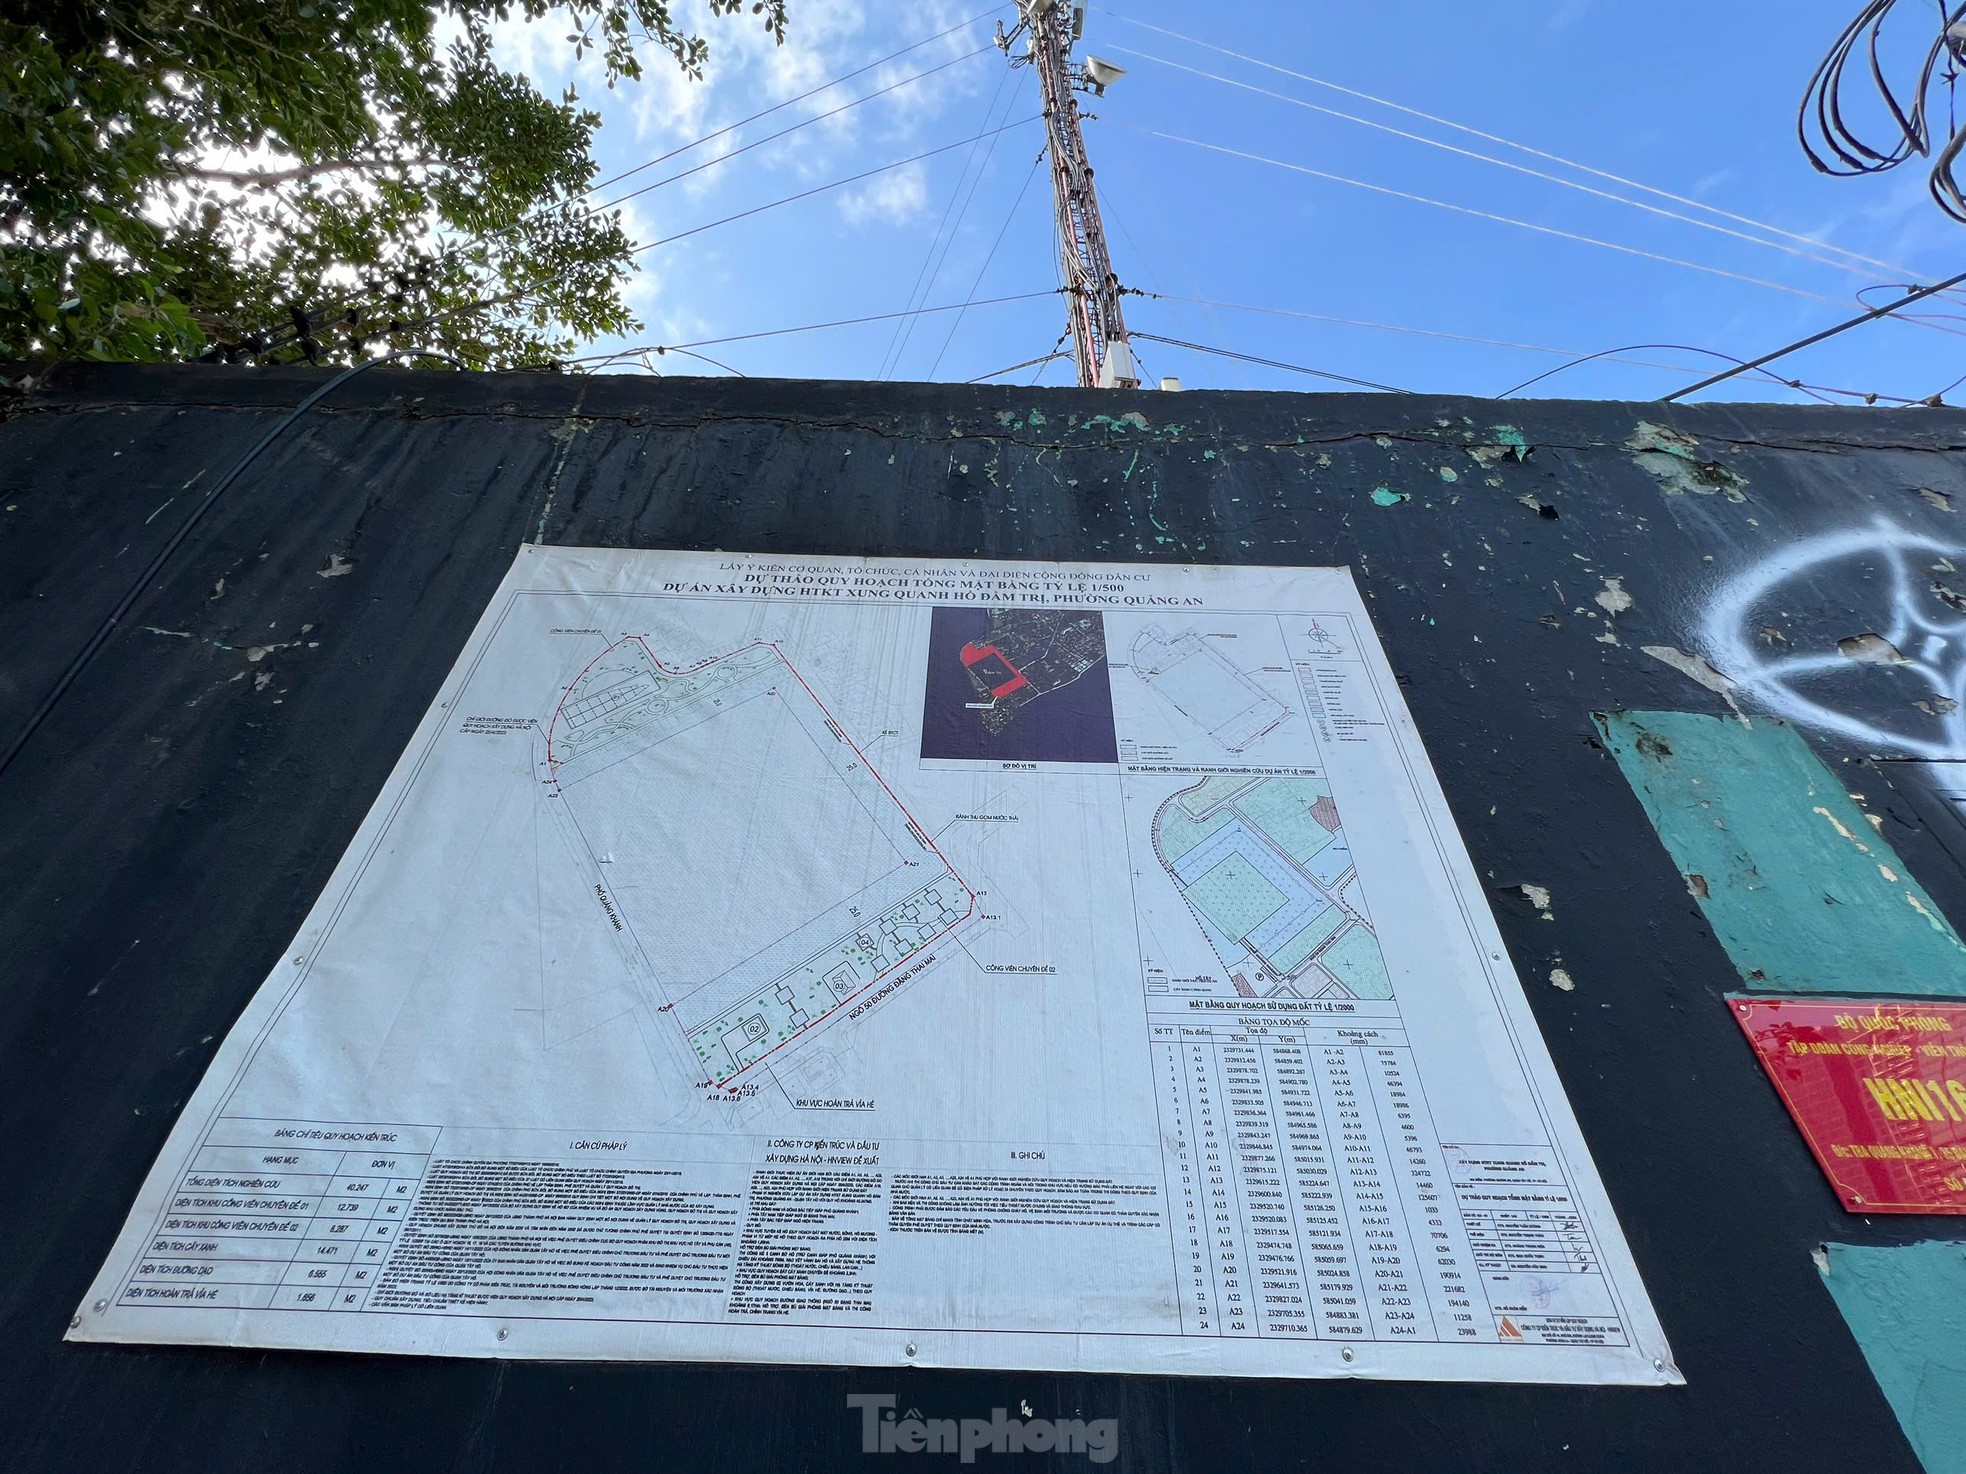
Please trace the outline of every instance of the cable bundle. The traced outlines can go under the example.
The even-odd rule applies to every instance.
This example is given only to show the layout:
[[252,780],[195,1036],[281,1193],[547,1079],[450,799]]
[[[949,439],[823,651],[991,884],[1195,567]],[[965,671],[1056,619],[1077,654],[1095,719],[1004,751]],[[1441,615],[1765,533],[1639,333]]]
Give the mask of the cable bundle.
[[[1937,0],[1933,7],[1937,30],[1909,87],[1900,91],[1886,74],[1884,24],[1899,0],[1870,0],[1835,43],[1810,80],[1798,117],[1798,135],[1805,153],[1818,171],[1836,176],[1879,173],[1905,163],[1913,156],[1934,157],[1928,102],[1936,83],[1944,81],[1949,97],[1966,55],[1966,5]],[[1945,143],[1937,149],[1928,180],[1933,199],[1953,218],[1966,224],[1966,195],[1954,171],[1966,141],[1948,107]],[[1870,82],[1889,117],[1876,125],[1888,134],[1882,144],[1860,136],[1843,113],[1852,88],[1863,89],[1865,78],[1848,76],[1852,60],[1861,53]]]

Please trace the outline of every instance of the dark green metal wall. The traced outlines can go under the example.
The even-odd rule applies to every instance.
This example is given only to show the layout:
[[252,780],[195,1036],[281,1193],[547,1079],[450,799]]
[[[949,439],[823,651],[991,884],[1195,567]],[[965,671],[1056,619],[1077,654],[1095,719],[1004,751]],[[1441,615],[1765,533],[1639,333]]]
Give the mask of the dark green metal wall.
[[[1165,394],[747,381],[454,375],[383,368],[360,376],[294,426],[226,493],[0,780],[0,1465],[25,1469],[834,1468],[861,1460],[846,1393],[873,1385],[938,1414],[985,1417],[994,1405],[1121,1420],[1125,1468],[1912,1470],[1916,1461],[1811,1261],[1818,1244],[1966,1240],[1966,1219],[1852,1219],[1835,1202],[1721,1002],[1741,980],[1600,738],[1591,713],[1629,709],[1789,715],[1943,910],[1966,921],[1966,839],[1911,756],[1966,755],[1938,679],[1966,669],[1961,570],[1966,570],[1966,413],[1190,392]],[[223,1035],[311,904],[521,541],[775,552],[1353,566],[1689,1384],[1669,1391],[456,1362],[63,1345],[61,1335],[169,1128]],[[12,736],[211,481],[326,374],[106,367],[60,375],[0,405],[0,739]],[[1767,663],[1902,625],[1914,664],[1853,661],[1781,686]],[[1750,636],[1724,675],[1708,664],[1728,616]],[[1520,887],[1550,890],[1548,922]]]

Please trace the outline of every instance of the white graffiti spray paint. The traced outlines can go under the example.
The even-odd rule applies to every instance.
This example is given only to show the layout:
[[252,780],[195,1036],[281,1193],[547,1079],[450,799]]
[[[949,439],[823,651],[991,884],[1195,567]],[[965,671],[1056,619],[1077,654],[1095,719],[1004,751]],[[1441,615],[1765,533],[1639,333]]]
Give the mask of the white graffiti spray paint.
[[[1883,520],[1876,525],[1800,540],[1724,583],[1706,611],[1701,630],[1707,658],[1749,699],[1779,716],[1854,740],[1873,750],[1932,760],[1966,759],[1966,613],[1940,598],[1940,576],[1966,564],[1966,548],[1910,532]],[[1885,576],[1870,583],[1861,601],[1872,626],[1841,633],[1849,650],[1840,650],[1834,637],[1813,649],[1801,644],[1787,652],[1763,633],[1764,617],[1787,591],[1791,608],[1809,611],[1815,602],[1807,586],[1834,578],[1834,564],[1858,559]],[[1863,635],[1881,635],[1901,658],[1887,661],[1891,678],[1903,682],[1903,724],[1898,725],[1872,700],[1856,705],[1859,691],[1875,695],[1879,661]],[[1854,587],[1856,578],[1836,581]]]

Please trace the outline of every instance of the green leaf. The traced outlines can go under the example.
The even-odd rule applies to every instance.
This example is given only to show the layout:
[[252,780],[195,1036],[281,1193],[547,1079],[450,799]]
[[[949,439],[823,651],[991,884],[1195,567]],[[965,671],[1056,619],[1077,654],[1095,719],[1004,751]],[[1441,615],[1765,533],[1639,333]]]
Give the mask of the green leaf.
[[[688,72],[701,68],[704,39],[677,28],[659,0],[109,0],[89,11],[116,29],[113,52],[75,28],[0,21],[0,176],[8,183],[10,237],[0,248],[0,356],[76,356],[142,360],[194,356],[213,343],[264,342],[270,359],[292,355],[296,306],[331,360],[355,362],[378,322],[399,321],[392,341],[449,341],[469,363],[500,367],[572,350],[575,337],[631,321],[619,294],[633,267],[629,243],[610,220],[581,216],[575,204],[597,174],[591,150],[598,119],[569,88],[557,101],[492,59],[492,26],[517,14],[534,21],[560,18],[573,56],[598,51],[608,85],[642,74],[631,37],[644,33]],[[185,176],[195,161],[244,157],[273,160],[256,173],[313,169],[266,185]],[[767,0],[767,21],[782,24],[783,0]],[[734,0],[711,0],[712,16],[738,8]]]

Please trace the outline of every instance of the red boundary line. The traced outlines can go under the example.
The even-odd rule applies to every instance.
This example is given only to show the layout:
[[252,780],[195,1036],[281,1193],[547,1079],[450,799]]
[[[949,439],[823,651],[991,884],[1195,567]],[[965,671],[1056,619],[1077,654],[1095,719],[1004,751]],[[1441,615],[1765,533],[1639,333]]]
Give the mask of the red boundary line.
[[1001,685],[990,689],[990,693],[994,699],[1000,699],[1028,684],[1028,679],[1000,648],[994,644],[978,645],[971,643],[965,645],[959,655],[966,669],[994,655],[1012,674],[1012,678]]

